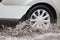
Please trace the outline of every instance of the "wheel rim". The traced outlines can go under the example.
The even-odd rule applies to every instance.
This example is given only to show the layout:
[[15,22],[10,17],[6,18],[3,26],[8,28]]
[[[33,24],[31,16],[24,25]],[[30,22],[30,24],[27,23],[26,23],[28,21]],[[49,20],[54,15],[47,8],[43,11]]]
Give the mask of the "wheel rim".
[[34,11],[32,15],[31,16],[30,21],[30,25],[33,27],[43,29],[47,29],[49,27],[50,23],[50,16],[48,12],[42,9],[37,9],[39,10]]

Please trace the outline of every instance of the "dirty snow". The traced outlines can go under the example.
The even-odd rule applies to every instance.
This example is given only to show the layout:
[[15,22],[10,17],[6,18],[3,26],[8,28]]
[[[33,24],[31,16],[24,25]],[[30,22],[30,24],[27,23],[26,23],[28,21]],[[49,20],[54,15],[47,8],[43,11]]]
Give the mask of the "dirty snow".
[[17,25],[16,28],[12,29],[11,27],[7,28],[6,28],[1,32],[0,33],[0,40],[60,40],[60,31],[59,27],[54,26],[50,26],[47,30],[43,30],[38,28],[34,28],[29,25],[29,20],[27,20],[21,23],[20,21],[20,24]]

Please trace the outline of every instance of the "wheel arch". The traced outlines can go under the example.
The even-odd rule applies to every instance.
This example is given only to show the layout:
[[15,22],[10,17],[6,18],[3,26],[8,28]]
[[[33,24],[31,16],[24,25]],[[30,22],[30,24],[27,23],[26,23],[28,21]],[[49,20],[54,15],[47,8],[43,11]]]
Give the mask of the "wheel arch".
[[[47,3],[37,3],[33,5],[32,5],[28,10],[24,16],[23,16],[21,21],[24,21],[28,19],[26,18],[28,14],[29,11],[34,7],[38,5],[44,5],[51,9],[53,13],[54,14],[52,14],[54,19],[53,22],[53,23],[57,23],[57,15],[55,10],[53,6]],[[25,18],[25,19],[24,20],[24,18]]]

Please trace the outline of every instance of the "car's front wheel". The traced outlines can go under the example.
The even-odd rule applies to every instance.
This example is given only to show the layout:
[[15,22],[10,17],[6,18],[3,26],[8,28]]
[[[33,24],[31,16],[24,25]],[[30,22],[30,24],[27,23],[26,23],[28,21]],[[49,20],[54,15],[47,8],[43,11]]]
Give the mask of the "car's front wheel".
[[39,5],[37,6],[36,6],[30,10],[27,16],[28,19],[30,19],[30,26],[32,27],[44,29],[47,29],[53,21],[53,17],[52,13],[54,12],[50,11],[52,10],[47,7],[48,6],[43,5]]

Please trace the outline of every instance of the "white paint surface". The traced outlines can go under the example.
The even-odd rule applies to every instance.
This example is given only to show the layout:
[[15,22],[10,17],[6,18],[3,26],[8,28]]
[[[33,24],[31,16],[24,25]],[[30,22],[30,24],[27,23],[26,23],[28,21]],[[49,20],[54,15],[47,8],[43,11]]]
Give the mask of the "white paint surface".
[[3,6],[1,7],[0,5],[0,18],[20,18],[26,13],[30,6]]

